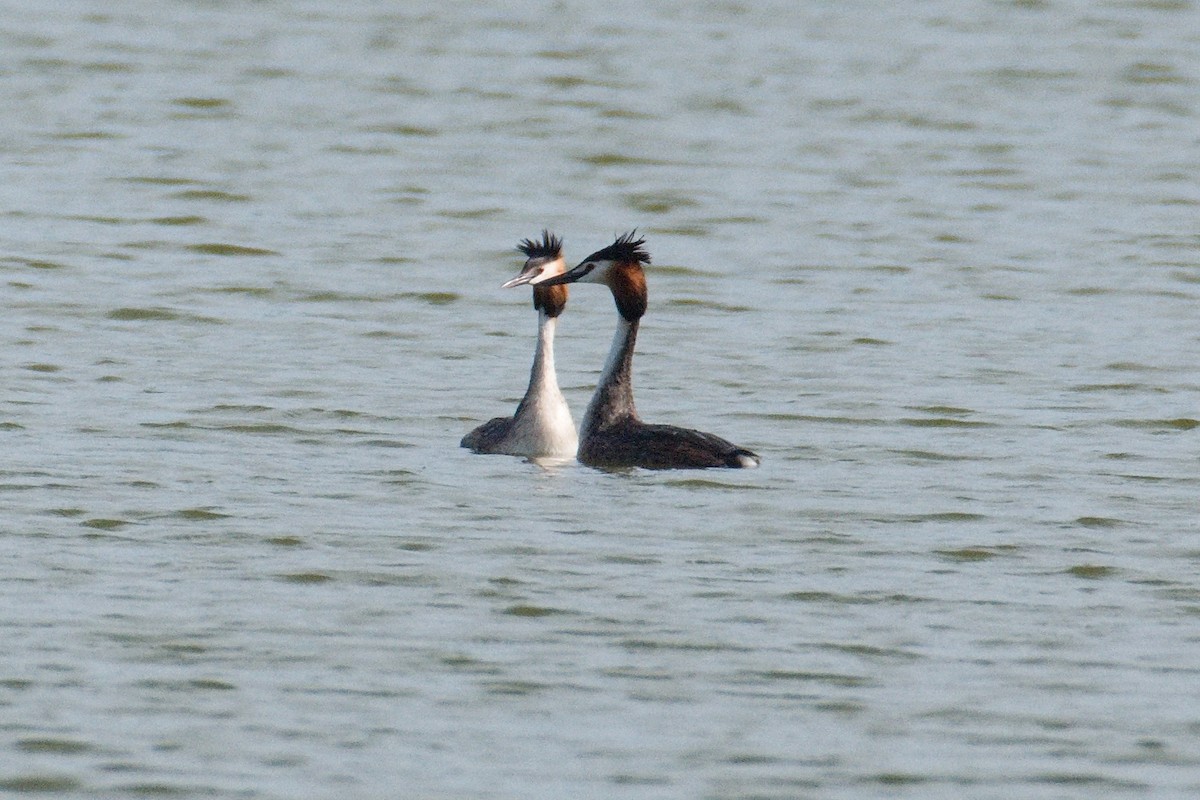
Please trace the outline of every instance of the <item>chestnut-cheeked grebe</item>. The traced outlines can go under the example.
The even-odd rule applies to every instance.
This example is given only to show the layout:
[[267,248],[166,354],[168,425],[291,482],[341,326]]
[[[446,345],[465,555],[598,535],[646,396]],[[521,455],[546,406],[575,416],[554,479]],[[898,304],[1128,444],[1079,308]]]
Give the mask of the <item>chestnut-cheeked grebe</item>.
[[578,459],[583,463],[600,467],[640,467],[654,469],[727,467],[741,468],[756,467],[761,462],[758,455],[710,433],[668,425],[641,422],[635,407],[631,381],[631,364],[640,320],[647,308],[647,289],[643,265],[651,261],[635,231],[620,237],[611,245],[590,255],[574,268],[560,275],[524,273],[506,285],[533,284],[535,288],[578,282],[601,283],[611,290],[619,316],[616,333],[596,390],[581,423]]
[[[578,443],[576,430],[567,404],[557,382],[553,348],[556,323],[567,302],[568,290],[565,285],[533,287],[533,304],[538,313],[538,339],[528,389],[512,417],[496,417],[478,427],[462,438],[461,446],[477,453],[517,455],[531,457],[569,457],[575,455]],[[525,239],[517,247],[528,257],[520,276],[552,276],[564,273],[566,268],[561,239],[544,230],[540,241]]]

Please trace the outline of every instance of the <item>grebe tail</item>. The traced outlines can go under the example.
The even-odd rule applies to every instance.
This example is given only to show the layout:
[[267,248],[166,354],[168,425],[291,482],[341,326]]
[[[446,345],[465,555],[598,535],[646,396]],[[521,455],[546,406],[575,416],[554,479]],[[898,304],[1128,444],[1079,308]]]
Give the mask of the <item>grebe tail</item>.
[[749,468],[758,466],[761,460],[758,455],[713,434],[677,426],[643,423],[637,413],[632,391],[632,359],[641,317],[646,313],[648,295],[643,265],[651,262],[642,239],[631,232],[620,237],[611,245],[590,255],[574,268],[558,275],[536,275],[527,281],[536,286],[552,286],[576,282],[599,283],[610,288],[618,313],[618,325],[601,377],[581,423],[578,460],[597,467],[640,467],[654,469],[728,467]]
[[[554,337],[558,318],[565,309],[568,295],[566,285],[533,287],[533,304],[538,313],[538,337],[528,388],[512,417],[496,417],[479,426],[462,438],[460,445],[477,453],[517,455],[531,457],[567,457],[575,455],[579,442],[569,409],[557,383],[554,356]],[[561,239],[544,230],[541,241],[524,239],[517,248],[528,257],[521,274],[553,276],[566,271]]]

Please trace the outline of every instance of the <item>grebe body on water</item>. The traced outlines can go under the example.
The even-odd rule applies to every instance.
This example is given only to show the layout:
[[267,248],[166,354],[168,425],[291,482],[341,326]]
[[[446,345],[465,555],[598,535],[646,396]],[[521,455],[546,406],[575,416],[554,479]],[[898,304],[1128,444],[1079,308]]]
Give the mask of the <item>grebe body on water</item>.
[[[569,292],[565,285],[533,287],[533,304],[538,313],[538,337],[528,388],[512,417],[496,417],[479,426],[462,438],[460,445],[477,453],[517,455],[531,457],[569,457],[575,455],[578,443],[577,434],[568,406],[558,386],[554,358],[554,339],[557,320],[565,308]],[[555,276],[566,271],[561,239],[544,230],[541,241],[524,239],[517,248],[528,257],[520,276]]]
[[668,425],[643,423],[637,414],[632,389],[632,361],[640,320],[647,308],[647,289],[643,265],[651,261],[643,246],[644,239],[635,239],[636,231],[620,237],[611,245],[590,255],[574,268],[559,275],[536,274],[523,281],[524,274],[505,285],[532,284],[536,287],[580,282],[599,283],[610,288],[618,313],[618,325],[598,385],[581,423],[578,459],[583,463],[599,467],[639,467],[655,469],[728,467],[737,468],[757,467],[761,461],[758,455],[711,433]]

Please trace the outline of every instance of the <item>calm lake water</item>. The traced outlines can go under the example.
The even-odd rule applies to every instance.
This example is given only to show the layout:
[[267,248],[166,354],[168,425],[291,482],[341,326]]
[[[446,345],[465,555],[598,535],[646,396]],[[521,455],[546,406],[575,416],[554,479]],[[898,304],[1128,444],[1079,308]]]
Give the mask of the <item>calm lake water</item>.
[[[4,379],[0,410],[0,793],[81,798],[831,798],[1196,797],[1200,791],[1200,227],[1200,16],[1191,0],[848,2],[441,3],[119,1],[0,4],[0,264]],[[527,292],[498,289],[521,265],[514,244],[547,226],[564,236],[571,262],[637,225],[655,258],[634,376],[644,418],[708,429],[763,454],[758,471],[614,472],[464,452],[457,440],[484,419],[512,412],[527,383],[536,323]],[[615,316],[607,291],[578,285],[558,331],[558,375],[578,421],[607,350]]]

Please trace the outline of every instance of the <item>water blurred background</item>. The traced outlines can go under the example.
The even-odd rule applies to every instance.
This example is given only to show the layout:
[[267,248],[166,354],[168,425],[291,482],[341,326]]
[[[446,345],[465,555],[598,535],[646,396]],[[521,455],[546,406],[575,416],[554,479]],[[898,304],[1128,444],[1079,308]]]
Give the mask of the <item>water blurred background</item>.
[[[5,378],[0,409],[0,792],[74,797],[745,798],[1195,796],[1200,792],[1200,544],[1197,540],[1200,141],[1197,7],[1188,0],[927,2],[342,2],[0,2],[0,338]],[[636,225],[655,259],[634,378],[643,417],[710,430],[763,454],[754,472],[611,472],[467,454],[457,440],[480,421],[512,411],[527,382],[536,322],[527,292],[497,288],[521,265],[514,244],[549,226],[576,260]],[[603,361],[615,317],[606,291],[576,286],[558,332],[559,378],[579,420]]]

